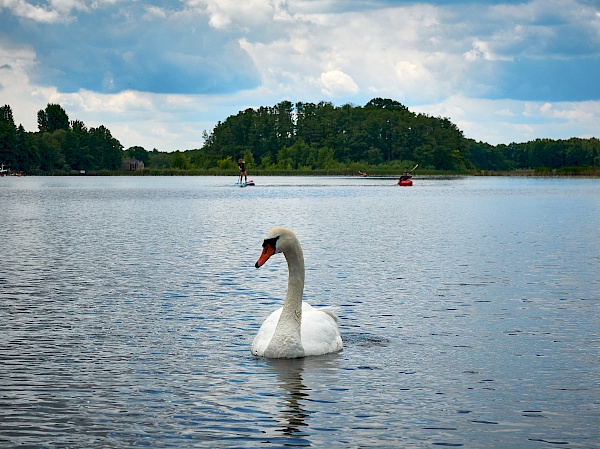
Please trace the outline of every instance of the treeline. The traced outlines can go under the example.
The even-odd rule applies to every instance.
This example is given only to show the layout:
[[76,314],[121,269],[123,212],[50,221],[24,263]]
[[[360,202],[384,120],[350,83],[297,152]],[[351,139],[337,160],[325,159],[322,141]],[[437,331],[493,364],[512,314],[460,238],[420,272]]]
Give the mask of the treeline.
[[0,162],[9,167],[11,171],[32,174],[67,174],[74,170],[120,170],[123,156],[123,147],[106,127],[88,128],[79,120],[69,121],[68,115],[60,105],[48,104],[47,108],[38,112],[38,132],[26,132],[22,125],[15,126],[12,110],[8,104],[0,108]]
[[356,162],[371,166],[419,161],[421,165],[443,170],[466,170],[470,165],[462,132],[447,119],[411,113],[407,107],[393,100],[377,98],[372,100],[363,107],[348,105],[337,107],[328,102],[291,104],[288,100],[271,107],[248,109],[217,124],[212,133],[206,135],[202,162],[208,165],[231,158],[234,162],[239,155],[252,159],[257,166],[265,168],[275,167],[282,169],[329,169]]
[[585,139],[577,138],[571,138],[567,140],[538,139],[524,143],[512,143],[508,145],[502,144],[495,146],[480,142],[469,141],[469,153],[471,163],[476,169],[498,171],[508,171],[518,169],[535,169],[542,173],[546,169],[554,170],[569,167],[600,167],[600,141],[596,138]]
[[149,151],[139,146],[125,149],[106,127],[88,128],[79,120],[71,121],[61,105],[51,104],[38,112],[38,132],[26,132],[21,125],[15,126],[11,106],[0,107],[0,162],[15,172],[30,174],[67,174],[75,172],[120,172],[123,159],[132,158],[145,162],[143,173],[225,172],[237,169],[237,159],[243,156],[249,169],[268,171],[306,171],[355,173],[357,168],[378,173],[394,174],[417,163],[425,169],[464,172],[473,170],[504,171],[545,168],[551,170],[567,167],[600,167],[600,142],[597,138],[560,140],[540,139],[525,143],[495,146],[465,138],[460,130],[448,119],[413,113],[400,103],[389,99],[375,98],[362,107],[350,105],[336,107],[327,102],[294,104],[285,101],[273,106],[245,110],[218,123],[210,134],[204,130],[205,145],[200,149],[173,152]]
[[566,140],[539,139],[529,142],[495,146],[465,138],[460,130],[447,119],[412,113],[403,104],[390,99],[374,98],[363,107],[348,105],[335,107],[330,103],[293,103],[285,101],[271,107],[248,109],[217,124],[212,133],[205,133],[205,145],[200,152],[189,152],[187,160],[196,167],[235,166],[238,157],[242,157],[256,167],[267,169],[294,170],[339,170],[352,166],[394,173],[415,163],[426,169],[464,172],[470,170],[505,171],[527,169],[600,166],[600,142],[597,138],[585,139],[573,138]]

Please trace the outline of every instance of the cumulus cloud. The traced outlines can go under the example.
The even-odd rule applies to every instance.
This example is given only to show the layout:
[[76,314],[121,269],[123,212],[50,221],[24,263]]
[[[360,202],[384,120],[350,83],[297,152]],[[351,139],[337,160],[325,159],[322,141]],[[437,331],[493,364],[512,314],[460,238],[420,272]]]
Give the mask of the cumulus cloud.
[[[479,1],[447,7],[444,2],[402,4],[382,2],[371,4],[314,1],[250,0],[242,3],[232,0],[187,0],[182,7],[168,2],[149,4],[109,1],[55,0],[35,6],[22,0],[3,0],[3,6],[21,17],[30,9],[47,22],[76,18],[69,26],[16,28],[14,37],[37,48],[39,70],[30,74],[37,82],[55,86],[66,93],[82,88],[108,93],[130,89],[158,93],[223,93],[253,88],[309,90],[320,84],[319,90],[329,96],[384,92],[401,96],[408,102],[428,102],[458,92],[471,92],[496,98],[511,97],[531,99],[555,96],[554,100],[567,100],[572,95],[582,95],[565,85],[574,77],[579,90],[599,90],[589,84],[582,88],[581,75],[567,67],[573,60],[578,67],[581,61],[573,57],[575,47],[589,70],[598,69],[600,58],[594,48],[600,46],[595,9],[573,0],[553,0],[550,9],[545,1],[533,0],[526,4],[512,5],[508,2],[490,6]],[[334,70],[343,71],[353,82],[332,87],[332,80],[320,76]],[[529,82],[523,74],[534,71],[533,82]],[[535,72],[535,67],[545,65],[544,71]],[[78,46],[67,45],[74,37]]]
[[357,93],[359,91],[358,87],[352,78],[341,70],[332,70],[321,74],[320,80],[324,87],[321,91],[326,95],[332,97],[338,94],[348,95]]
[[219,29],[226,29],[231,26],[241,30],[246,30],[250,27],[255,27],[275,21],[287,19],[286,2],[281,0],[246,0],[242,2],[235,0],[188,0],[186,3],[189,8],[201,10],[209,17],[209,25],[214,28]]
[[465,137],[483,141],[494,145],[515,142],[523,142],[540,138],[565,139],[572,137],[599,137],[595,131],[600,125],[600,101],[570,102],[524,102],[510,99],[498,100],[481,99],[460,95],[452,95],[443,101],[435,104],[415,106],[412,110],[434,116],[449,117],[464,133]]
[[17,17],[34,20],[34,21],[42,23],[55,23],[65,19],[60,16],[58,11],[51,8],[31,4],[23,0],[2,0],[0,7],[8,9]]
[[161,19],[166,19],[167,17],[167,12],[162,8],[156,6],[151,5],[145,6],[146,14],[145,12],[144,19],[148,20]]
[[0,0],[0,9],[7,9],[15,16],[22,19],[28,19],[38,23],[47,24],[51,24],[69,22],[73,20],[71,13],[73,10],[80,11],[87,11],[88,7],[83,0],[51,0],[45,3],[37,2],[33,3],[25,0]]
[[[349,102],[362,105],[375,96],[393,98],[416,110],[439,112],[462,124],[468,136],[497,139],[521,132],[536,133],[543,119],[575,128],[577,119],[586,126],[598,119],[593,104],[600,99],[600,85],[595,78],[600,71],[600,12],[597,4],[584,0],[482,0],[410,2],[390,0],[361,1],[301,0],[195,0],[173,1],[77,0],[0,0],[0,65],[2,72],[2,100],[29,111],[43,108],[48,100],[66,102],[79,119],[116,116],[114,123],[127,135],[143,138],[144,132],[134,133],[135,126],[152,117],[157,128],[179,129],[178,136],[169,136],[170,142],[183,142],[186,130],[208,125],[248,107],[273,104],[283,100]],[[524,105],[540,105],[529,117]],[[196,146],[199,131],[189,140]],[[166,140],[166,132],[153,137]]]
[[509,61],[513,59],[511,56],[503,56],[494,54],[490,49],[488,43],[480,40],[476,39],[473,43],[472,49],[464,53],[463,55],[467,61],[473,61],[482,60],[489,61],[500,60]]
[[[93,8],[79,14],[76,20],[65,26],[30,25],[26,27],[19,27],[10,22],[12,39],[30,44],[36,51],[36,65],[31,68],[29,75],[33,81],[42,85],[56,86],[61,92],[75,92],[80,89],[109,93],[131,90],[159,93],[186,93],[191,94],[220,93],[257,86],[258,79],[248,55],[228,36],[202,28],[201,16],[191,11],[174,11],[164,7],[145,5],[134,2],[124,5],[95,4]],[[71,45],[75,39],[78,45]]]

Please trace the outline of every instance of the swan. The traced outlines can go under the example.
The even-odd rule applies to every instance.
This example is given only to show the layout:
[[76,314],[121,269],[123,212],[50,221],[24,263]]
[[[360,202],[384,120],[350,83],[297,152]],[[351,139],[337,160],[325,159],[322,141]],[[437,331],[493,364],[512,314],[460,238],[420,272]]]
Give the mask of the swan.
[[252,343],[251,351],[253,355],[269,358],[296,358],[327,354],[342,350],[343,344],[337,323],[337,317],[332,310],[314,308],[309,304],[302,301],[303,294],[305,273],[303,252],[299,241],[295,234],[286,228],[274,228],[267,235],[263,243],[263,250],[254,267],[259,268],[275,253],[284,253],[288,266],[288,289],[283,307],[276,310],[264,321]]

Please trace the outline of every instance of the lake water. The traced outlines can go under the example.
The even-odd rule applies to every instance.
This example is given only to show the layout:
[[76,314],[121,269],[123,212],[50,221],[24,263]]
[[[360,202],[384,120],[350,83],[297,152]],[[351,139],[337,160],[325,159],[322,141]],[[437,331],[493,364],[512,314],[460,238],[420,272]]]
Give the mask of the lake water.
[[[257,177],[255,187],[235,188],[233,177],[0,177],[0,447],[47,448],[211,447],[225,448],[330,447],[336,448],[431,447],[500,448],[600,448],[600,179],[473,178],[415,179],[413,188],[396,187],[394,179],[357,178]],[[342,353],[302,360],[271,361],[251,356],[249,346],[263,319],[283,302],[288,270],[281,254],[257,271],[254,267],[265,234],[275,225],[293,229],[303,245],[307,269],[305,299],[312,304],[337,306],[345,347]]]

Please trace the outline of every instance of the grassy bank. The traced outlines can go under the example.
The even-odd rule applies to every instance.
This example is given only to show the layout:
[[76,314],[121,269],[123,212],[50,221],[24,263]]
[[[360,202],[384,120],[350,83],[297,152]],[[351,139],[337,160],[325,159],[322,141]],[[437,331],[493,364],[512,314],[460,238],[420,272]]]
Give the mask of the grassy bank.
[[535,169],[526,169],[507,171],[495,171],[479,170],[469,174],[471,175],[478,176],[526,176],[549,177],[600,177],[600,167],[564,167],[556,169],[551,169],[547,167],[539,167]]
[[[530,176],[543,177],[591,177],[600,178],[600,167],[565,167],[557,169],[552,169],[544,167],[533,169],[521,169],[509,171],[474,170],[454,171],[427,169],[417,169],[412,174],[417,177],[422,176],[513,176],[526,177]],[[233,169],[221,169],[217,168],[205,169],[179,169],[165,168],[161,169],[145,168],[134,172],[128,171],[112,171],[108,170],[90,171],[85,175],[90,176],[231,176],[238,177],[238,171]],[[339,168],[328,170],[317,169],[311,170],[270,169],[250,168],[248,177],[271,176],[359,176],[359,171],[348,168]],[[364,170],[372,177],[399,177],[402,171],[376,167],[370,170]],[[81,175],[75,171],[68,173],[58,171],[51,173],[30,173],[34,175]]]

